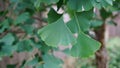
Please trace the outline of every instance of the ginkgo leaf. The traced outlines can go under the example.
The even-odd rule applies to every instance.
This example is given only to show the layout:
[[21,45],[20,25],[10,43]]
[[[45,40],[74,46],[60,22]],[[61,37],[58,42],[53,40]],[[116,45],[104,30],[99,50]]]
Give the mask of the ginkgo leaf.
[[91,1],[89,0],[76,0],[72,1],[74,0],[69,0],[67,4],[68,8],[71,8],[69,9],[74,10],[78,12],[84,11],[88,11],[88,10],[92,9],[93,6]]
[[93,54],[99,49],[100,45],[100,43],[95,40],[91,38],[85,34],[81,32],[80,32],[77,39],[77,43],[74,45],[73,46],[71,50],[71,55],[77,57],[88,57]]
[[69,28],[73,33],[77,33],[78,32],[78,28],[79,28],[83,31],[88,31],[90,27],[90,20],[92,19],[93,15],[93,11],[91,10],[89,11],[87,11],[74,13],[73,17],[67,24],[67,25]]
[[62,17],[55,22],[51,24],[49,24],[45,27],[39,30],[38,33],[43,41],[45,41],[45,42],[47,45],[55,47],[59,45],[69,45],[71,43],[72,44],[76,43],[74,42],[76,41],[71,32],[68,28],[63,21]]

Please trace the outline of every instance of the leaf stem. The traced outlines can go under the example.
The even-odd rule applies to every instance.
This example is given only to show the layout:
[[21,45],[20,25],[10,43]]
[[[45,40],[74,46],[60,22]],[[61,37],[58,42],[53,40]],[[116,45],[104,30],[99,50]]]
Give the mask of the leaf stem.
[[81,32],[81,29],[79,23],[78,17],[76,16],[76,12],[74,12],[74,16],[78,27],[78,32]]

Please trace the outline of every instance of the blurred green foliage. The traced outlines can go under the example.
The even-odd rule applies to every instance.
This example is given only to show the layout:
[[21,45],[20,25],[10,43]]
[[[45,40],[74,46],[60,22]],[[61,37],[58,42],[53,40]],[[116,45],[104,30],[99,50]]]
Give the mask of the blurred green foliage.
[[109,58],[110,56],[109,61],[110,59],[109,64],[109,68],[120,68],[120,45],[119,41],[120,43],[120,38],[118,37],[114,38],[112,38],[108,41],[107,45],[109,53]]
[[[38,55],[38,53],[33,56],[32,55],[30,60],[25,60],[21,66],[21,68],[25,66],[30,65],[35,68],[49,68],[47,67],[54,68],[62,68],[63,63],[61,59],[57,58],[53,55],[53,51],[58,51],[57,47],[60,45],[69,45],[69,44],[73,45],[69,52],[71,56],[78,57],[88,57],[92,55],[99,49],[100,45],[100,43],[92,38],[88,35],[89,30],[98,28],[98,27],[102,25],[104,20],[112,16],[112,12],[115,11],[119,11],[120,7],[119,5],[120,1],[118,0],[73,0],[25,0],[1,0],[5,6],[4,7],[5,9],[0,11],[0,59],[1,61],[4,56],[13,56],[14,52],[31,52],[35,50],[33,49],[37,49],[41,52],[41,56]],[[102,11],[100,11],[102,18],[103,19],[98,19],[96,13],[94,12],[94,8],[96,8]],[[63,17],[66,12],[70,17],[68,24],[67,25],[64,21]],[[42,17],[42,13],[47,11],[49,8],[50,10],[48,12],[47,19]],[[61,13],[58,13],[59,9],[61,9],[65,12]],[[8,66],[13,68],[16,65],[8,65]],[[54,7],[56,4],[57,10],[53,9],[53,5]],[[74,37],[75,32],[76,34],[77,32],[78,36],[79,37]],[[43,27],[44,26],[39,24],[47,24],[47,26]],[[81,65],[86,65],[86,63],[80,63]],[[36,24],[36,19],[40,21]],[[34,17],[38,15],[38,18]],[[36,27],[36,25],[39,26],[39,27]],[[81,67],[85,68],[85,66]],[[41,25],[43,28],[40,27]],[[87,64],[90,65],[92,64]]]

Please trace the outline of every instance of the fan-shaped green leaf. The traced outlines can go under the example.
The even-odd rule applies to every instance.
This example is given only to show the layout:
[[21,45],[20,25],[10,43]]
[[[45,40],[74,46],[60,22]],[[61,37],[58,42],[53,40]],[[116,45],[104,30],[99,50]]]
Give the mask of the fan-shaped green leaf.
[[77,57],[88,57],[93,54],[99,49],[100,45],[100,43],[93,39],[81,32],[80,32],[77,39],[77,43],[74,45],[73,46],[71,50],[71,55]]
[[59,45],[69,45],[71,43],[75,43],[75,41],[76,41],[71,32],[68,28],[63,21],[62,17],[55,22],[51,24],[50,24],[43,28],[38,31],[38,33],[43,41],[45,41],[45,42],[47,45],[55,47]]

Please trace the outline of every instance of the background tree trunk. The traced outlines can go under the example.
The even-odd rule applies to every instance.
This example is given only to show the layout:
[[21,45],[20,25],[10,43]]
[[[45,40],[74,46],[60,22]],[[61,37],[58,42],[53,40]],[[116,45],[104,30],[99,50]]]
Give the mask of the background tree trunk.
[[108,68],[108,56],[105,44],[105,34],[104,36],[105,32],[105,28],[106,28],[105,22],[99,29],[95,30],[97,40],[101,43],[101,47],[100,48],[96,53],[96,60],[97,68]]

